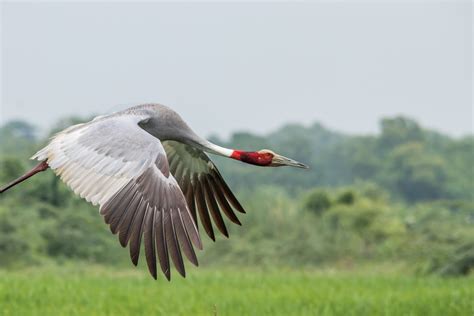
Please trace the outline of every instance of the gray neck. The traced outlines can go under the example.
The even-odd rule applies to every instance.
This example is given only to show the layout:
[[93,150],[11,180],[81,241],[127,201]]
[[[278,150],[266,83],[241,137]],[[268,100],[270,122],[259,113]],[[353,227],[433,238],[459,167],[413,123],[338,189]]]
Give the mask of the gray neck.
[[186,144],[202,150],[208,153],[214,154],[226,157],[232,157],[233,150],[214,144],[207,140],[201,137],[196,134],[190,128],[184,137],[175,140]]
[[227,157],[231,157],[233,150],[222,147],[212,143],[196,134],[181,118],[176,112],[170,110],[168,111],[162,111],[159,116],[154,116],[140,124],[141,127],[162,141],[171,140],[177,141],[197,148],[209,153]]

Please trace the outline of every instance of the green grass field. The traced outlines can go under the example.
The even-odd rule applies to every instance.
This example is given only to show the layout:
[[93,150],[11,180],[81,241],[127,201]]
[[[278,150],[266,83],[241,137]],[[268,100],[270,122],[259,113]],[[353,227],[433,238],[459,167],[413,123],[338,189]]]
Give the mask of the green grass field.
[[105,268],[71,268],[35,269],[23,271],[0,271],[0,315],[7,315],[474,315],[474,278],[445,279],[432,277],[422,278],[379,274],[375,273],[354,274],[342,272],[276,270],[264,272],[257,270],[230,270],[190,269],[188,278],[183,279],[175,274],[171,283],[162,278],[156,282],[141,271],[120,270],[108,272]]

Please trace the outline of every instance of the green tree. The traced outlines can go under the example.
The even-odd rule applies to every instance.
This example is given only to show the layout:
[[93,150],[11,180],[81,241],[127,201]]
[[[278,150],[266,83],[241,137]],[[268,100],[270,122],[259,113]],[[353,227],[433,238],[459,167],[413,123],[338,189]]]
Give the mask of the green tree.
[[304,207],[307,210],[315,214],[320,215],[331,207],[331,201],[329,196],[327,192],[323,190],[319,189],[316,189],[309,193],[305,200]]
[[399,145],[409,142],[422,142],[424,138],[424,134],[421,128],[418,123],[411,119],[401,116],[391,118],[386,118],[382,119],[381,124],[381,128],[382,132],[379,140],[381,149],[386,151],[391,149]]
[[387,160],[385,179],[387,185],[406,200],[412,202],[423,200],[432,200],[443,197],[445,192],[446,169],[446,165],[443,159],[437,155],[427,153],[424,148],[423,144],[414,142],[397,146],[388,157]]

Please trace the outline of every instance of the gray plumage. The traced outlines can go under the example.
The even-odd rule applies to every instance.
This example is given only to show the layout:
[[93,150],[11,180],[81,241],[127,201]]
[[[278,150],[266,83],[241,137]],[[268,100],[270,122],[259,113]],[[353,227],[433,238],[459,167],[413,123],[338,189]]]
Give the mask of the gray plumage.
[[177,113],[165,106],[156,104],[146,104],[109,115],[98,117],[87,123],[75,125],[55,135],[48,145],[31,158],[46,162],[49,166],[75,193],[95,205],[100,205],[100,212],[113,233],[118,235],[121,246],[129,246],[132,262],[137,265],[143,239],[145,255],[149,270],[153,277],[157,277],[157,258],[164,275],[170,280],[170,257],[179,274],[185,275],[182,253],[194,264],[199,265],[193,246],[202,249],[202,243],[197,229],[198,213],[205,231],[211,238],[215,239],[211,218],[216,226],[224,235],[228,235],[221,211],[234,223],[240,224],[234,211],[245,212],[230,190],[215,166],[203,150],[214,151],[207,141],[197,136],[180,117]]

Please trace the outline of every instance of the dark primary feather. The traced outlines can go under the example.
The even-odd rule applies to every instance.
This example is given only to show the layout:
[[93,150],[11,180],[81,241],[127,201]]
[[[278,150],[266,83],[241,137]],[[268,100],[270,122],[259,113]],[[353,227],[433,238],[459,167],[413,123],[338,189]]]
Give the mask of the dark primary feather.
[[167,154],[171,174],[175,177],[182,191],[186,198],[187,204],[194,220],[197,226],[197,213],[206,232],[211,239],[215,240],[214,230],[211,220],[211,216],[215,225],[223,235],[228,236],[228,232],[222,216],[222,212],[234,223],[241,225],[241,224],[234,211],[245,213],[243,208],[231,191],[220,174],[216,167],[209,158],[202,150],[174,141],[164,141],[163,146]]
[[135,266],[138,264],[142,236],[144,223],[143,222],[145,215],[145,213],[149,206],[143,199],[142,202],[143,206],[139,206],[136,212],[132,225],[130,233],[130,256],[132,261]]
[[144,221],[144,241],[145,255],[149,271],[155,280],[157,277],[156,257],[155,244],[154,217],[157,212],[154,207],[148,206]]
[[214,222],[223,235],[227,237],[229,237],[226,226],[225,225],[221,214],[216,202],[215,198],[212,194],[212,192],[207,179],[207,176],[201,176],[200,178],[200,182],[202,185],[204,192],[206,202],[209,210],[214,221]]
[[[152,276],[156,278],[156,252],[163,272],[168,279],[170,278],[170,267],[168,255],[170,256],[177,270],[181,275],[185,276],[185,269],[181,249],[193,264],[198,264],[192,243],[199,248],[202,247],[199,237],[186,204],[185,198],[176,182],[163,181],[164,176],[158,168],[158,164],[147,169],[138,178],[134,179],[121,190],[117,194],[101,207],[101,212],[104,216],[107,223],[115,225],[111,228],[114,233],[118,231],[120,244],[125,247],[129,244],[132,262],[137,265],[139,256],[142,237],[144,238],[146,256],[148,267]],[[121,209],[127,200],[129,201],[124,210]],[[162,159],[166,158],[163,154]]]
[[190,240],[188,235],[184,228],[185,225],[181,216],[181,211],[177,211],[179,212],[173,212],[174,219],[172,220],[176,223],[180,223],[177,225],[175,225],[176,230],[178,239],[182,249],[186,256],[191,262],[197,266],[198,266],[198,262],[197,257],[192,246],[191,240]]
[[162,211],[158,211],[155,217],[155,229],[156,227],[155,239],[156,247],[159,261],[162,272],[163,272],[169,281],[170,278],[170,265],[169,261],[168,250],[166,242],[165,231],[163,221],[164,221],[163,217],[164,211],[160,210]]
[[205,201],[204,195],[202,191],[202,187],[197,181],[195,185],[193,185],[194,189],[195,196],[197,208],[199,212],[199,216],[201,220],[201,222],[206,232],[211,239],[215,241],[214,231],[213,230],[212,225]]
[[184,264],[180,250],[177,240],[176,234],[171,214],[177,210],[170,209],[170,212],[163,212],[163,223],[165,231],[165,236],[169,253],[170,256],[178,272],[183,276],[185,276]]

